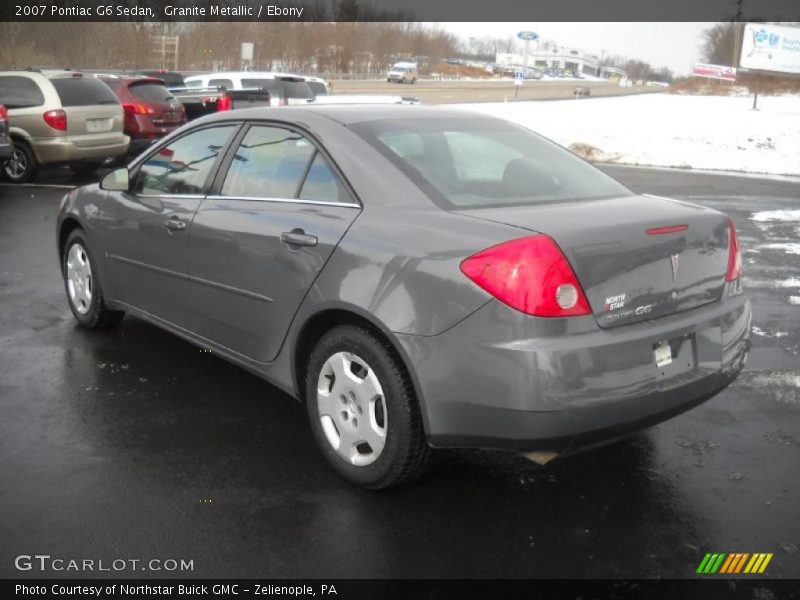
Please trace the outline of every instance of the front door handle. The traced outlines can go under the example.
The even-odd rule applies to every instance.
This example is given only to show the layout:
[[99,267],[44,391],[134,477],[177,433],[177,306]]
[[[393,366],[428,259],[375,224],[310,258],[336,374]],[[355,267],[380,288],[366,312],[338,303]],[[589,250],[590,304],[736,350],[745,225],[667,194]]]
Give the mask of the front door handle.
[[280,238],[282,242],[290,246],[305,246],[312,247],[318,245],[318,238],[315,236],[306,234],[302,229],[295,229],[290,232],[282,232]]
[[182,231],[186,229],[186,222],[183,221],[176,217],[172,217],[165,221],[164,225],[168,230],[173,231]]

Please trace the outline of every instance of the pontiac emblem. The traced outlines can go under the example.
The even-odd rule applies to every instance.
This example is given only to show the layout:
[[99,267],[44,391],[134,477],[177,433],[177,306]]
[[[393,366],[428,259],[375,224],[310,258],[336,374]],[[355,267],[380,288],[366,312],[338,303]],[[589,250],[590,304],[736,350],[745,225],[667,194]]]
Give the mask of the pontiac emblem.
[[670,257],[671,261],[672,273],[673,281],[677,281],[678,274],[679,268],[679,254],[672,254]]

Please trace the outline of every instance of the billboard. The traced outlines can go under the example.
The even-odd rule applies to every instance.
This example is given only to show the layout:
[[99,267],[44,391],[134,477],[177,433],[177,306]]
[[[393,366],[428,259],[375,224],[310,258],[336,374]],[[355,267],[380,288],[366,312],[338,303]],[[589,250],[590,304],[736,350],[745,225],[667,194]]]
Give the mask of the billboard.
[[800,27],[752,23],[748,23],[745,28],[740,61],[740,67],[749,69],[800,74]]
[[693,71],[693,76],[719,79],[732,82],[736,80],[736,69],[732,67],[727,66],[702,63],[695,63]]

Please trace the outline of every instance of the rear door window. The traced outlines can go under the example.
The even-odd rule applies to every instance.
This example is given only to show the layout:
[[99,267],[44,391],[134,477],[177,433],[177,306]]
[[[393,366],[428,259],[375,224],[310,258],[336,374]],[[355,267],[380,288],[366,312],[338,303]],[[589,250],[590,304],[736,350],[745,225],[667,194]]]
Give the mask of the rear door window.
[[253,126],[248,131],[237,150],[225,179],[221,192],[225,196],[262,198],[295,199],[316,148],[301,134],[283,128],[263,126]]
[[299,199],[340,203],[347,203],[351,201],[349,196],[325,158],[318,151],[310,166],[299,195]]
[[29,78],[17,76],[2,76],[0,79],[0,104],[4,105],[9,109],[29,108],[44,105],[44,97],[42,92],[36,82]]
[[141,166],[135,182],[134,192],[141,195],[195,195],[204,193],[205,185],[219,155],[224,149],[236,126],[228,125],[203,129],[184,136],[151,154]]
[[74,107],[110,104],[119,104],[118,99],[107,85],[98,79],[90,78],[55,78],[50,80],[57,92],[63,107]]

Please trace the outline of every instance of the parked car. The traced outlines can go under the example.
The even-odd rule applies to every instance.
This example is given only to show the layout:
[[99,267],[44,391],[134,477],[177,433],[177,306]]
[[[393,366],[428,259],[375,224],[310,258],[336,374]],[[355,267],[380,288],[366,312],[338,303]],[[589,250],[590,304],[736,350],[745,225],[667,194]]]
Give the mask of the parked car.
[[671,417],[713,397],[735,379],[748,358],[751,312],[741,281],[741,256],[733,222],[720,212],[688,203],[635,193],[566,150],[518,125],[478,114],[434,107],[361,105],[240,110],[204,117],[162,140],[126,168],[110,172],[100,183],[71,191],[60,207],[56,232],[68,303],[78,323],[90,329],[114,325],[127,313],[153,323],[259,375],[306,404],[312,432],[329,465],[350,481],[372,489],[396,484],[419,473],[431,446],[513,449],[552,457],[618,438]]
[[396,62],[389,70],[387,74],[387,82],[408,83],[415,84],[418,77],[417,63],[409,62]]
[[131,75],[148,77],[160,79],[167,88],[179,88],[184,87],[185,84],[183,75],[178,72],[159,69],[147,69],[145,70],[132,71]]
[[40,165],[67,164],[77,173],[85,174],[92,172],[105,162],[126,154],[130,140],[123,132],[123,110],[118,99],[108,87],[99,80],[72,71],[0,71],[0,104],[7,106],[10,136],[14,142],[14,151],[3,169],[6,179],[18,183],[31,180]]
[[9,135],[8,134],[8,116],[7,109],[4,105],[0,105],[0,169],[2,169],[12,154],[13,150],[13,144]]
[[130,137],[130,153],[137,153],[144,149],[154,141],[173,131],[187,121],[186,112],[182,104],[167,89],[161,79],[149,77],[120,77],[100,74],[98,78],[110,87],[122,104],[124,112],[124,133]]

